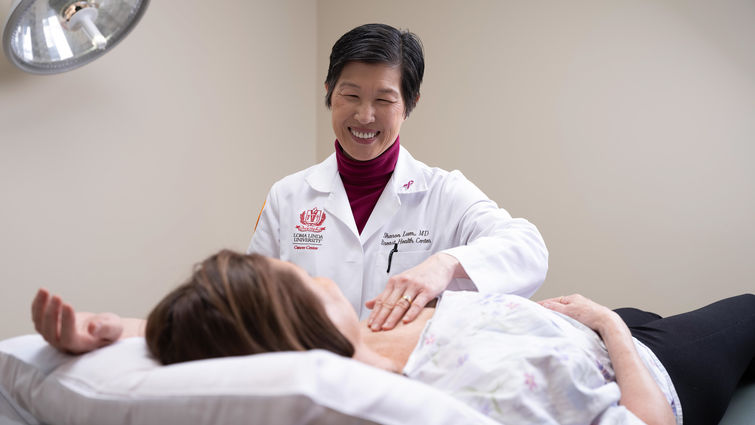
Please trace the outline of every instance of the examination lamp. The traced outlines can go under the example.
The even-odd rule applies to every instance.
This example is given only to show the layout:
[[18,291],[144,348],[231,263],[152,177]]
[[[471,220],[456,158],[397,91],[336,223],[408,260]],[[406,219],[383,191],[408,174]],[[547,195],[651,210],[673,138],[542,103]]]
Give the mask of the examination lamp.
[[6,57],[17,67],[28,72],[38,74],[50,74],[68,71],[89,63],[110,50],[130,32],[145,12],[149,0],[15,0],[3,31],[3,47]]

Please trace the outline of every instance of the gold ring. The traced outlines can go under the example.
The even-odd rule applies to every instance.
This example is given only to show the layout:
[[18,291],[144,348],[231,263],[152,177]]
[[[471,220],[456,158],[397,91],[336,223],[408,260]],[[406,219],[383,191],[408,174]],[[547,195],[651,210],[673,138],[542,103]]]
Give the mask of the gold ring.
[[406,300],[410,305],[412,301],[412,298],[406,295],[403,295],[401,299]]

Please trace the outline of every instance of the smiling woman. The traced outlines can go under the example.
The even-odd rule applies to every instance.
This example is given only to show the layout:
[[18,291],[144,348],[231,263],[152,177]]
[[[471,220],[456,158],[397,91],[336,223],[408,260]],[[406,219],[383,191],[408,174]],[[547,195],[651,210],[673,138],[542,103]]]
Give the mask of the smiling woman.
[[333,44],[325,85],[325,103],[331,110],[332,127],[336,138],[334,154],[321,163],[280,180],[270,189],[247,251],[293,262],[312,275],[328,277],[337,283],[359,316],[367,319],[373,331],[393,329],[399,321],[410,322],[416,319],[426,305],[447,289],[463,289],[532,295],[545,279],[548,256],[543,240],[535,226],[523,219],[514,219],[461,174],[430,167],[414,159],[399,142],[401,127],[419,100],[424,68],[423,46],[415,34],[382,24],[366,24],[347,32]]

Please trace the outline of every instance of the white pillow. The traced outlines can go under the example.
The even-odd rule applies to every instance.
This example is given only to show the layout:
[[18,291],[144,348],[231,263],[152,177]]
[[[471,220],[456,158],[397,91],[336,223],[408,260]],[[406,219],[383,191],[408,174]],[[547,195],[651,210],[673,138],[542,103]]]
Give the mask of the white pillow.
[[186,424],[352,424],[371,423],[394,424],[495,424],[492,420],[455,399],[427,385],[341,357],[326,351],[288,352],[205,360],[162,366],[150,357],[143,338],[131,338],[81,356],[65,355],[50,347],[37,335],[27,335],[0,341],[0,423],[40,424]]

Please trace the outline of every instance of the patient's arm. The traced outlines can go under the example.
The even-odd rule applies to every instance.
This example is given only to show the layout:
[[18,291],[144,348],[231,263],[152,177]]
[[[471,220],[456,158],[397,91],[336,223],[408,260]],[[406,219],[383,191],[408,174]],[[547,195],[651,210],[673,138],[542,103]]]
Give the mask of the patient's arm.
[[145,321],[141,319],[122,318],[114,313],[100,313],[76,312],[69,304],[65,303],[57,296],[51,296],[47,290],[41,288],[37,293],[32,304],[32,318],[36,329],[49,344],[62,351],[75,354],[85,353],[112,343],[116,340],[133,336],[144,336]]
[[617,314],[606,307],[598,304],[580,295],[572,295],[543,301],[539,303],[550,309],[567,315],[579,321],[599,333],[606,345],[621,393],[620,403],[648,425],[664,424],[663,425],[676,423],[670,406],[662,392],[650,374],[636,350],[629,329]]

